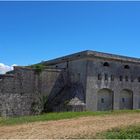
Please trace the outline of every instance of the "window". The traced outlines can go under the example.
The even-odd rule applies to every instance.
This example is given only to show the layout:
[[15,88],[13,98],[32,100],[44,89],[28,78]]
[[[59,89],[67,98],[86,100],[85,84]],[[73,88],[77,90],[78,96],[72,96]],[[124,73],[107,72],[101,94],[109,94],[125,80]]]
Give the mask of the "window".
[[69,66],[69,61],[67,61],[67,69]]
[[128,76],[125,76],[125,81],[128,81]]
[[123,97],[122,100],[123,104],[125,101],[125,99]]
[[125,65],[124,67],[125,69],[129,69],[130,68],[129,65]]
[[115,76],[111,75],[111,81],[114,81],[114,77]]
[[2,76],[0,76],[0,81],[2,81]]
[[98,80],[102,80],[102,78],[101,74],[98,74]]
[[104,103],[104,98],[101,98],[101,103]]
[[120,77],[120,81],[123,81],[123,77],[121,75]]
[[78,73],[78,81],[80,81],[80,73]]
[[134,80],[132,76],[131,78],[131,82],[134,82]]
[[140,77],[138,77],[138,82],[140,82]]
[[106,61],[103,65],[103,66],[108,67],[109,67],[109,63],[107,62]]
[[108,80],[108,76],[109,75],[105,74],[105,80]]

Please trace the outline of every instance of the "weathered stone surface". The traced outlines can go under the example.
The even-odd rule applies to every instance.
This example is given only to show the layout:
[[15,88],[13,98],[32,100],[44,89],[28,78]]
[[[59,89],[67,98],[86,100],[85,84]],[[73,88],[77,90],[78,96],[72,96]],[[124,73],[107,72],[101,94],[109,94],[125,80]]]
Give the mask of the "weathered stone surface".
[[59,70],[55,70],[47,69],[38,74],[37,73],[36,74],[34,69],[22,67],[16,67],[14,71],[14,75],[1,75],[0,86],[0,114],[3,116],[19,116],[26,115],[39,114],[42,110],[43,103],[42,102],[42,97],[54,96],[54,95],[58,93],[65,84],[65,79],[63,78],[65,74],[66,73]]
[[[87,110],[94,111],[98,110],[123,109],[140,109],[140,59],[121,56],[91,51],[85,51],[75,54],[49,61],[43,62],[41,64],[45,65],[45,69],[38,73],[33,68],[25,67],[15,67],[14,71],[9,72],[4,75],[0,75],[0,112],[1,116],[19,116],[37,114],[41,113],[42,110],[49,111],[80,111]],[[45,102],[47,99],[47,105]]]

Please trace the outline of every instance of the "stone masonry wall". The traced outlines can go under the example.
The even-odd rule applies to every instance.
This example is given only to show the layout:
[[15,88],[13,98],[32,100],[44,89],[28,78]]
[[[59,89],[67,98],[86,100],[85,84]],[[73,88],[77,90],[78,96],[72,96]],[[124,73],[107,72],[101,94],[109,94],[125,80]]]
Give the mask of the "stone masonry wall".
[[87,65],[87,60],[83,58],[83,59],[72,60],[72,61],[67,60],[63,62],[51,65],[46,65],[53,68],[62,69],[66,69],[67,75],[67,76],[66,80],[68,85],[79,84],[81,84],[83,87],[84,91],[84,95],[85,95],[86,83]]
[[61,70],[55,70],[47,69],[39,73],[36,73],[34,69],[21,67],[15,67],[14,74],[10,74],[2,75],[0,77],[0,112],[1,116],[18,116],[36,114],[41,113],[43,104],[41,99],[44,97],[48,97],[50,94],[53,95],[57,93],[65,84],[65,80],[64,75]]
[[[111,101],[113,103],[111,103],[113,107],[112,109],[121,109],[123,108],[122,104],[125,104],[124,109],[138,109],[140,108],[139,104],[140,104],[140,65],[136,63],[130,62],[118,61],[110,59],[92,58],[88,58],[87,77],[86,98],[86,106],[88,110],[94,111],[98,110],[98,106],[99,102],[105,106]],[[110,65],[108,66],[104,66],[105,61],[106,62]],[[101,95],[102,92],[105,93],[103,91],[107,91],[105,95]],[[110,98],[108,94],[111,93],[110,96]],[[133,93],[130,96],[129,93]],[[124,67],[127,66],[126,68]]]

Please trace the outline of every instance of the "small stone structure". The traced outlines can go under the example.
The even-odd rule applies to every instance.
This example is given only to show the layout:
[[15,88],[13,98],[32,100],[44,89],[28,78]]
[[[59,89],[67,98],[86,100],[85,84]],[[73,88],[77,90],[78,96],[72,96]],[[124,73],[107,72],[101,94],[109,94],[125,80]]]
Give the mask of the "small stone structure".
[[[20,116],[27,115],[40,114],[42,110],[49,111],[82,111],[86,110],[93,111],[117,110],[122,109],[140,109],[140,59],[122,56],[103,53],[92,51],[85,51],[78,53],[52,60],[39,63],[45,67],[42,71],[38,72],[32,67],[15,67],[14,70],[3,75],[0,75],[0,112],[1,116]],[[47,102],[44,101],[47,97]]]

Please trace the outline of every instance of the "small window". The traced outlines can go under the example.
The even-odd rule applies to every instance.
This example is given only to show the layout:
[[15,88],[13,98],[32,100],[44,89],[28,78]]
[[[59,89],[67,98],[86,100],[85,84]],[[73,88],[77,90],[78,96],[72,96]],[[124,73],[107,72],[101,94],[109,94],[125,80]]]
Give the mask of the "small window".
[[123,77],[121,75],[120,77],[120,81],[123,81]]
[[1,75],[0,78],[1,81],[3,79]]
[[111,75],[111,81],[114,81],[114,75]]
[[103,66],[108,67],[109,67],[109,63],[107,62],[106,61],[103,65]]
[[78,81],[80,81],[80,73],[76,74],[78,75]]
[[122,98],[122,102],[124,103],[125,102],[125,98]]
[[138,77],[138,82],[140,82],[140,77]]
[[101,103],[104,103],[104,98],[101,98]]
[[55,67],[58,68],[57,64]]
[[129,65],[125,65],[124,68],[126,69],[130,69]]
[[20,92],[20,95],[24,95],[24,92]]
[[108,80],[108,76],[109,75],[105,74],[105,80]]
[[100,74],[98,74],[98,80],[102,80],[102,75]]
[[128,81],[128,76],[125,76],[125,81]]
[[134,82],[134,80],[132,76],[131,78],[131,82]]
[[69,61],[67,61],[67,69],[69,66]]

